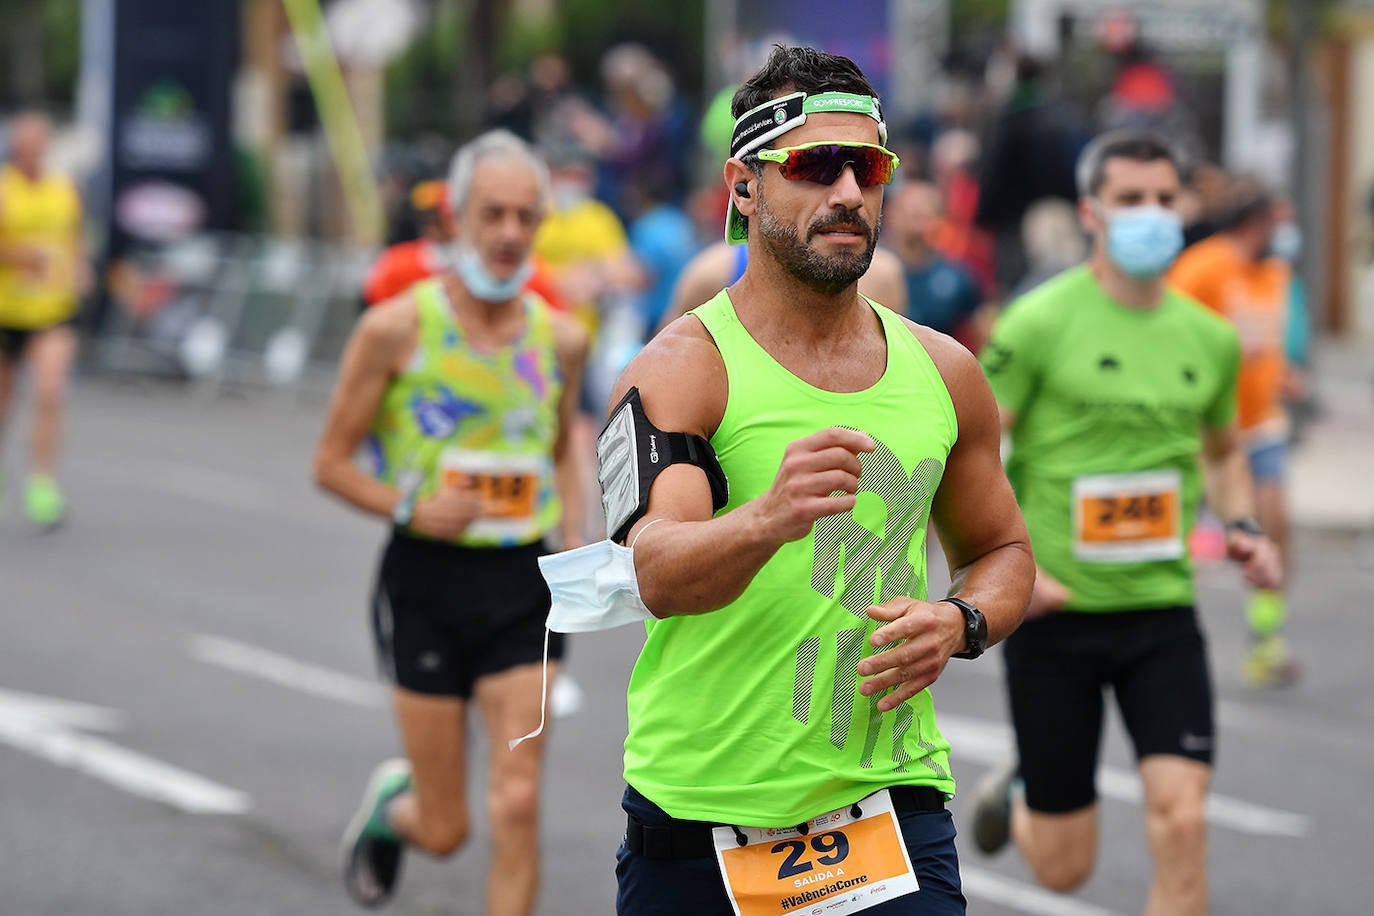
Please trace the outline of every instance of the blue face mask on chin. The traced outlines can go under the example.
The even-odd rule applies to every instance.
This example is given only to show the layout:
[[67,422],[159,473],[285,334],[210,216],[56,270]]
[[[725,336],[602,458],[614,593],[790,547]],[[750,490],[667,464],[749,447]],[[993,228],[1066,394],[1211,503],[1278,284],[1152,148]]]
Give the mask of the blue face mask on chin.
[[1152,280],[1164,274],[1183,248],[1183,232],[1181,220],[1177,214],[1163,207],[1147,205],[1117,209],[1107,213],[1106,253],[1113,263],[1126,274],[1137,280]]
[[533,273],[533,267],[528,258],[509,279],[500,280],[492,276],[483,263],[477,251],[465,242],[455,242],[451,250],[453,266],[470,294],[478,300],[493,303],[505,302],[514,299],[521,291]]

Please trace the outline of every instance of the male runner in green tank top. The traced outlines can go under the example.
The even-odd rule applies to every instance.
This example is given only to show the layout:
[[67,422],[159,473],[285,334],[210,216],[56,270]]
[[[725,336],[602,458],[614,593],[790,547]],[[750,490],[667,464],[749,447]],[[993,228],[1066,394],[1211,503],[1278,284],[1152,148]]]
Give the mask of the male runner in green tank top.
[[[491,871],[484,905],[472,894],[471,907],[489,915],[522,916],[533,911],[540,864],[536,837],[542,741],[539,738],[508,750],[507,740],[541,722],[540,666],[550,597],[536,565],[563,512],[580,506],[575,475],[564,460],[588,340],[578,325],[553,313],[539,297],[521,291],[529,272],[531,244],[548,202],[548,171],[529,146],[505,130],[479,136],[456,154],[449,182],[457,238],[441,275],[371,309],[362,318],[345,352],[340,377],[315,459],[315,476],[323,488],[392,523],[373,603],[378,654],[394,689],[394,703],[408,759],[382,763],[344,837],[344,878],[348,893],[363,906],[377,906],[391,898],[406,844],[438,857],[452,855],[469,835],[466,774],[467,707],[474,702],[490,738],[488,805],[493,840]],[[564,544],[577,546],[578,519],[562,514]],[[354,465],[353,455],[364,446],[373,464],[371,475]],[[562,637],[551,637],[549,658],[561,658]]]
[[1096,854],[1097,812],[1094,779],[1101,734],[1104,687],[1111,685],[1138,759],[1155,874],[1145,911],[1150,916],[1194,916],[1207,912],[1205,805],[1214,743],[1212,700],[1205,648],[1195,615],[1193,574],[1186,547],[1206,472],[1209,504],[1228,522],[1228,552],[1256,587],[1273,587],[1280,575],[1276,549],[1253,522],[1253,494],[1235,420],[1239,340],[1227,322],[1166,286],[1163,277],[1182,244],[1181,222],[1174,211],[1180,190],[1179,164],[1168,142],[1147,133],[1125,131],[1096,139],[1079,162],[1080,217],[1095,246],[1089,263],[1061,274],[1010,305],[995,329],[982,361],[1013,441],[1007,469],[1028,523],[1039,571],[1026,623],[1006,642],[1007,683],[1024,792],[1013,792],[1013,768],[993,775],[979,789],[973,828],[980,848],[992,853],[1013,837],[1041,884],[1069,892],[1089,877]]
[[[662,331],[625,370],[612,401],[636,387],[652,425],[709,439],[729,483],[729,503],[715,513],[708,477],[696,465],[671,465],[653,480],[645,513],[628,532],[640,595],[654,618],[630,682],[625,752],[627,836],[618,854],[618,913],[718,916],[808,912],[820,905],[888,914],[964,913],[952,819],[943,804],[956,788],[928,689],[954,654],[974,655],[1015,628],[1030,594],[1033,568],[1022,520],[999,460],[996,405],[973,357],[961,345],[860,297],[855,290],[876,245],[883,191],[895,166],[872,87],[852,61],[808,48],[779,48],[735,96],[736,140],[723,174],[732,199],[727,235],[751,246],[747,270],[736,284]],[[933,519],[950,562],[958,603],[926,600],[926,530]]]

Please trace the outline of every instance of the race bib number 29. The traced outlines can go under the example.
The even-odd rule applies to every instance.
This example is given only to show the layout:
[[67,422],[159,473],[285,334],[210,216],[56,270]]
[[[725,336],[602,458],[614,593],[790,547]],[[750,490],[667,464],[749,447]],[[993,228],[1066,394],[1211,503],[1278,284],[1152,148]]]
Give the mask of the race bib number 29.
[[778,916],[814,912],[818,906],[828,916],[856,913],[891,899],[918,891],[918,886],[887,789],[859,801],[857,817],[852,807],[838,809],[807,821],[804,834],[799,828],[716,827],[713,832],[718,864],[736,916]]

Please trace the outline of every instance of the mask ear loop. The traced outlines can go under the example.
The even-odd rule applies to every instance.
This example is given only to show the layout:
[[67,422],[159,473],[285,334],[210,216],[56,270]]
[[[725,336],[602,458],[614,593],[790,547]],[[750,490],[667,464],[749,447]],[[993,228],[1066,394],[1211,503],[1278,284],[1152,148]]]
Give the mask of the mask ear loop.
[[[541,686],[540,722],[535,730],[523,736],[508,741],[509,750],[513,751],[521,744],[526,741],[539,736],[545,728],[547,712],[548,674],[548,658],[550,635],[550,630],[546,625],[543,650]],[[661,517],[651,521],[638,532],[630,545],[631,550],[643,534],[652,526],[668,519]]]
[[546,718],[548,678],[547,674],[550,631],[546,625],[543,649],[543,659],[542,664],[540,718],[537,728],[533,731],[523,736],[508,741],[509,750],[513,751],[521,744],[526,741],[539,736],[544,729]]
[[644,526],[636,535],[634,539],[629,546],[632,551],[635,545],[645,532],[654,525],[667,519],[663,517],[659,517],[654,519]]

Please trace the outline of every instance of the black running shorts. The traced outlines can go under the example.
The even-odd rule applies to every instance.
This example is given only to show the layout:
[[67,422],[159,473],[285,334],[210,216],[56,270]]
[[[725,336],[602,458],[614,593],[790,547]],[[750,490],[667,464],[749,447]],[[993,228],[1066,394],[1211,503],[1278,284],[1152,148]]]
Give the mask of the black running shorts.
[[22,355],[31,337],[37,332],[32,329],[13,328],[0,326],[0,359],[11,361],[17,361]]
[[[471,548],[417,538],[396,531],[384,551],[373,599],[373,622],[380,667],[391,682],[407,690],[430,695],[470,698],[476,679],[527,664],[538,664],[543,657],[544,627],[552,598],[537,566],[537,558],[549,552],[542,543],[508,548]],[[565,637],[557,632],[549,634],[549,660],[562,658]]]
[[30,340],[37,335],[45,331],[71,323],[71,319],[51,325],[35,328],[19,328],[4,326],[0,326],[0,360],[9,361],[18,361],[23,355]]
[[1086,807],[1096,800],[1095,777],[1100,748],[1106,686],[1112,688],[1138,760],[1151,755],[1173,755],[1212,764],[1215,737],[1212,694],[1205,643],[1193,607],[1095,613],[1062,612],[1024,623],[1005,643],[1006,679],[1027,806],[1038,813],[1066,813]]

